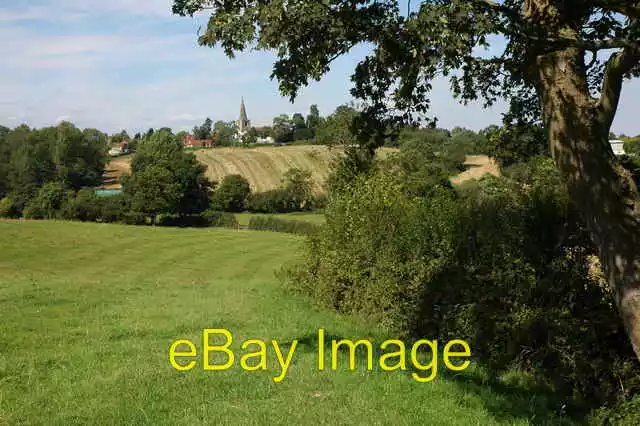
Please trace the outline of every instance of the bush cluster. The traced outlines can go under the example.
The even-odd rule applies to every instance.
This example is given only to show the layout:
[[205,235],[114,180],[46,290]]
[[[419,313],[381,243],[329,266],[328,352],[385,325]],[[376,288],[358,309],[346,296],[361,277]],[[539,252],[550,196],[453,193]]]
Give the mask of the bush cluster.
[[[28,219],[54,219],[86,221],[108,223],[118,223],[134,225],[148,225],[152,223],[148,215],[131,209],[131,202],[125,193],[106,197],[97,197],[93,189],[84,189],[74,192],[54,183],[44,185],[27,205],[23,212],[24,217]],[[212,210],[207,210],[201,213],[193,214],[160,214],[155,224],[161,226],[194,227],[229,227],[236,228],[238,224],[235,215],[231,213]],[[10,197],[6,197],[0,200],[0,218],[18,218],[20,214]]]
[[462,338],[470,343],[475,359],[496,375],[513,368],[528,371],[556,393],[577,403],[615,404],[640,392],[640,371],[609,292],[592,272],[594,249],[574,207],[570,204],[565,188],[550,159],[537,157],[528,163],[505,171],[506,177],[489,177],[455,190],[433,182],[430,190],[419,195],[388,169],[380,166],[376,172],[356,178],[350,186],[333,195],[326,210],[327,224],[309,239],[306,262],[290,276],[294,287],[311,295],[320,303],[344,313],[362,315],[399,335],[444,339]]
[[297,234],[310,235],[318,232],[320,228],[319,225],[299,220],[289,220],[266,216],[252,216],[250,219],[248,228],[252,230],[262,230]]

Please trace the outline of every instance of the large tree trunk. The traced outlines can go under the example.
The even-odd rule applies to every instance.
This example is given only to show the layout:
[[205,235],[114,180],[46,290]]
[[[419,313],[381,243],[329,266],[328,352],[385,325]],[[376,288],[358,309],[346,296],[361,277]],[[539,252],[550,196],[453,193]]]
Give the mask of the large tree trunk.
[[608,141],[610,124],[617,105],[617,98],[610,116],[603,115],[603,102],[588,95],[583,70],[583,53],[575,47],[538,56],[537,87],[542,103],[544,124],[548,135],[552,155],[561,173],[566,180],[571,197],[578,207],[599,252],[599,258],[635,353],[640,360],[640,195],[630,172],[620,166],[613,153]]

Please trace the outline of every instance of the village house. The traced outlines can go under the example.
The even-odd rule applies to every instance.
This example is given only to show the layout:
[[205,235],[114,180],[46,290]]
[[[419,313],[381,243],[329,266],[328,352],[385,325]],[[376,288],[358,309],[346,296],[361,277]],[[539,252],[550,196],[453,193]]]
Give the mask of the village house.
[[201,140],[197,139],[192,135],[187,135],[183,141],[183,146],[186,148],[196,149],[201,148],[212,148],[215,143],[215,136],[211,139],[207,139]]
[[610,140],[609,142],[611,146],[613,152],[615,156],[621,155],[625,155],[624,145],[624,141],[620,140]]
[[123,141],[114,145],[113,145],[109,151],[109,155],[112,156],[116,156],[123,155],[129,153],[129,142],[125,141]]

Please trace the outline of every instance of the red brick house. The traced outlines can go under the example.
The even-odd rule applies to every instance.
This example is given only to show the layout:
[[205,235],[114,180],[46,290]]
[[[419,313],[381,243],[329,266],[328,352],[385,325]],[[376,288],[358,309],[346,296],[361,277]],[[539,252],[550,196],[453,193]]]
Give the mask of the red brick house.
[[186,148],[212,148],[214,145],[214,139],[209,139],[201,140],[195,139],[194,135],[188,135],[183,141],[183,146]]

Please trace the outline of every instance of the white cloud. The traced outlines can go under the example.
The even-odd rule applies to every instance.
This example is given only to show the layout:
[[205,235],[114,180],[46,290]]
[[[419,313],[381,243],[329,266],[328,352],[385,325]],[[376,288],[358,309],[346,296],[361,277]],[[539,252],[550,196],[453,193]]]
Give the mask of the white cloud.
[[172,0],[112,0],[108,1],[98,0],[66,0],[62,2],[48,0],[31,3],[37,3],[24,7],[15,4],[10,7],[6,5],[0,6],[0,22],[15,22],[39,20],[55,22],[85,19],[92,16],[99,17],[108,14],[137,16],[168,17],[172,16]]
[[[339,105],[349,100],[350,76],[358,60],[366,54],[366,47],[333,63],[332,70],[323,80],[303,89],[294,105],[278,94],[278,82],[269,80],[274,54],[244,52],[231,61],[220,51],[198,47],[196,41],[196,21],[178,17],[170,18],[172,0],[68,0],[56,2],[52,0],[34,0],[26,7],[0,5],[0,56],[4,59],[0,68],[0,115],[7,126],[26,121],[33,126],[51,125],[63,117],[71,117],[80,127],[95,127],[111,133],[126,128],[129,132],[170,125],[176,130],[188,129],[208,116],[215,120],[237,120],[240,96],[245,95],[249,117],[255,125],[270,124],[274,116],[282,113],[307,112],[310,104],[318,104],[322,114],[328,115]],[[453,100],[445,82],[435,82],[432,97],[432,112],[438,116],[442,126],[451,127],[458,125],[478,129],[499,121],[503,105],[493,110],[484,110],[477,103],[466,108]],[[640,81],[626,84],[613,131],[640,134],[634,116],[640,97]],[[498,39],[495,48],[504,47]]]

